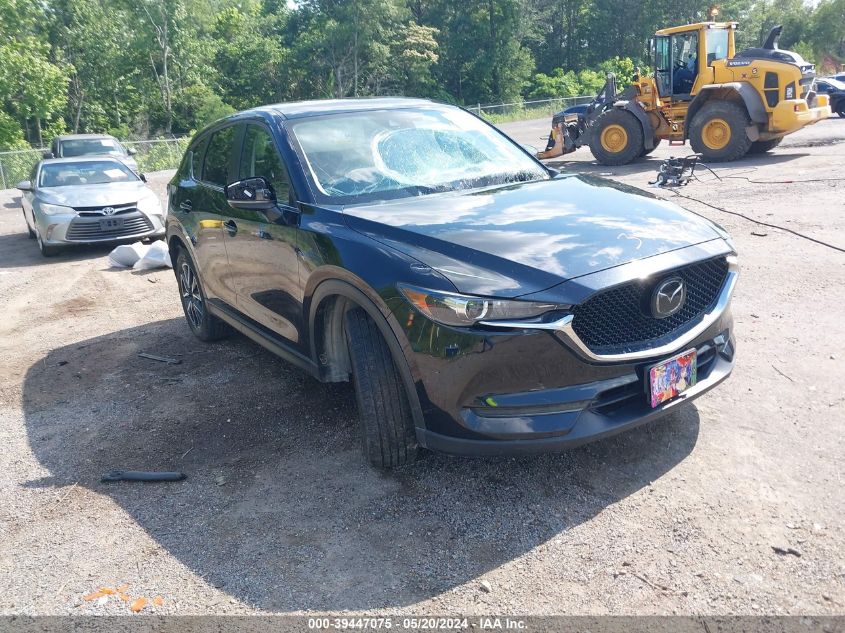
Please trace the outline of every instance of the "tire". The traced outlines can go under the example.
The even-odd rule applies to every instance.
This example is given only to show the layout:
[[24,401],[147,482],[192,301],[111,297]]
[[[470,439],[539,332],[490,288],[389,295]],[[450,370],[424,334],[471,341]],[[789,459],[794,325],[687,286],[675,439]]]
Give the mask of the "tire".
[[590,151],[600,164],[614,166],[628,164],[641,156],[644,149],[644,139],[642,127],[634,115],[627,111],[616,108],[612,108],[599,116],[590,128]]
[[198,339],[208,342],[218,340],[229,336],[232,330],[226,323],[210,313],[207,308],[207,301],[194,265],[190,257],[184,249],[180,249],[176,261],[176,267],[175,271],[182,305],[186,320],[192,332]]
[[749,149],[748,153],[753,154],[765,153],[773,149],[780,144],[784,137],[779,137],[779,138],[763,141],[757,141],[752,143]]
[[845,118],[845,106],[842,106],[844,107],[837,112],[837,113],[839,117]]
[[61,248],[57,246],[53,246],[45,244],[42,239],[39,233],[36,230],[35,235],[39,249],[43,257],[52,257],[56,255],[61,252]]
[[30,227],[28,220],[24,211],[22,211],[24,218],[25,223],[27,228],[28,234],[29,239],[36,239],[36,234],[34,230]]
[[345,313],[346,340],[349,353],[358,408],[362,448],[365,457],[373,467],[387,469],[410,464],[416,459],[418,448],[408,395],[399,370],[387,344],[374,321],[360,308],[354,308]]
[[744,156],[750,149],[752,143],[745,130],[751,123],[745,107],[730,101],[712,101],[704,104],[691,122],[689,138],[693,151],[702,155],[706,161],[720,162],[736,160]]
[[653,140],[653,149],[646,149],[644,145],[642,150],[641,157],[649,155],[660,145],[662,139],[655,137]]

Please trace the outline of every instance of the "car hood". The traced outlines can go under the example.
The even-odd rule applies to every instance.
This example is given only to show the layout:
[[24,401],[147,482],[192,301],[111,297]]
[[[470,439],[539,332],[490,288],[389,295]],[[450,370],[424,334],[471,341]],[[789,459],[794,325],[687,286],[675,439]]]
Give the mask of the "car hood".
[[73,207],[117,206],[127,204],[133,204],[150,191],[142,181],[134,182],[82,185],[43,188],[38,190],[38,196],[40,200],[47,203]]
[[722,237],[723,233],[708,221],[644,191],[604,179],[583,175],[568,175],[545,181],[517,184],[464,192],[454,192],[342,208],[349,227],[407,254],[446,276],[460,292],[510,297],[536,292],[576,277]]

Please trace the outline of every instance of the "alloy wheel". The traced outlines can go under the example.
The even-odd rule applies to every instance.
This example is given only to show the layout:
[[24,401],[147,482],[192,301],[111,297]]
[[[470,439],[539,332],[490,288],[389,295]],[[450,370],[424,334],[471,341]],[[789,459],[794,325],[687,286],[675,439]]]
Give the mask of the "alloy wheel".
[[195,273],[187,262],[183,262],[179,275],[181,295],[187,317],[193,326],[198,329],[202,326],[204,311],[203,301],[199,286],[199,282]]

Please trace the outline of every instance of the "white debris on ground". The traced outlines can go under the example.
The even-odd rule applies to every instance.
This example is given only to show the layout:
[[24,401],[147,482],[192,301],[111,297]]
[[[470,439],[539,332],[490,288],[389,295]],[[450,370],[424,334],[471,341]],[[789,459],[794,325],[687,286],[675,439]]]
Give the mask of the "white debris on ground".
[[109,262],[113,267],[124,268],[132,268],[136,270],[143,270],[168,267],[172,269],[172,264],[166,244],[162,241],[155,241],[150,244],[139,242],[117,246],[109,255]]

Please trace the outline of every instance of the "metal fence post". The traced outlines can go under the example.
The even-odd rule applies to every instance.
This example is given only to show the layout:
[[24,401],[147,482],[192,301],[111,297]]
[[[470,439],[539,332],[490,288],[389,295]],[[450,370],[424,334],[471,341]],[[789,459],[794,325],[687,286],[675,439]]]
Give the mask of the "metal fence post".
[[0,179],[2,182],[2,189],[8,189],[5,177],[5,175],[3,167],[3,161],[4,160],[0,159]]

